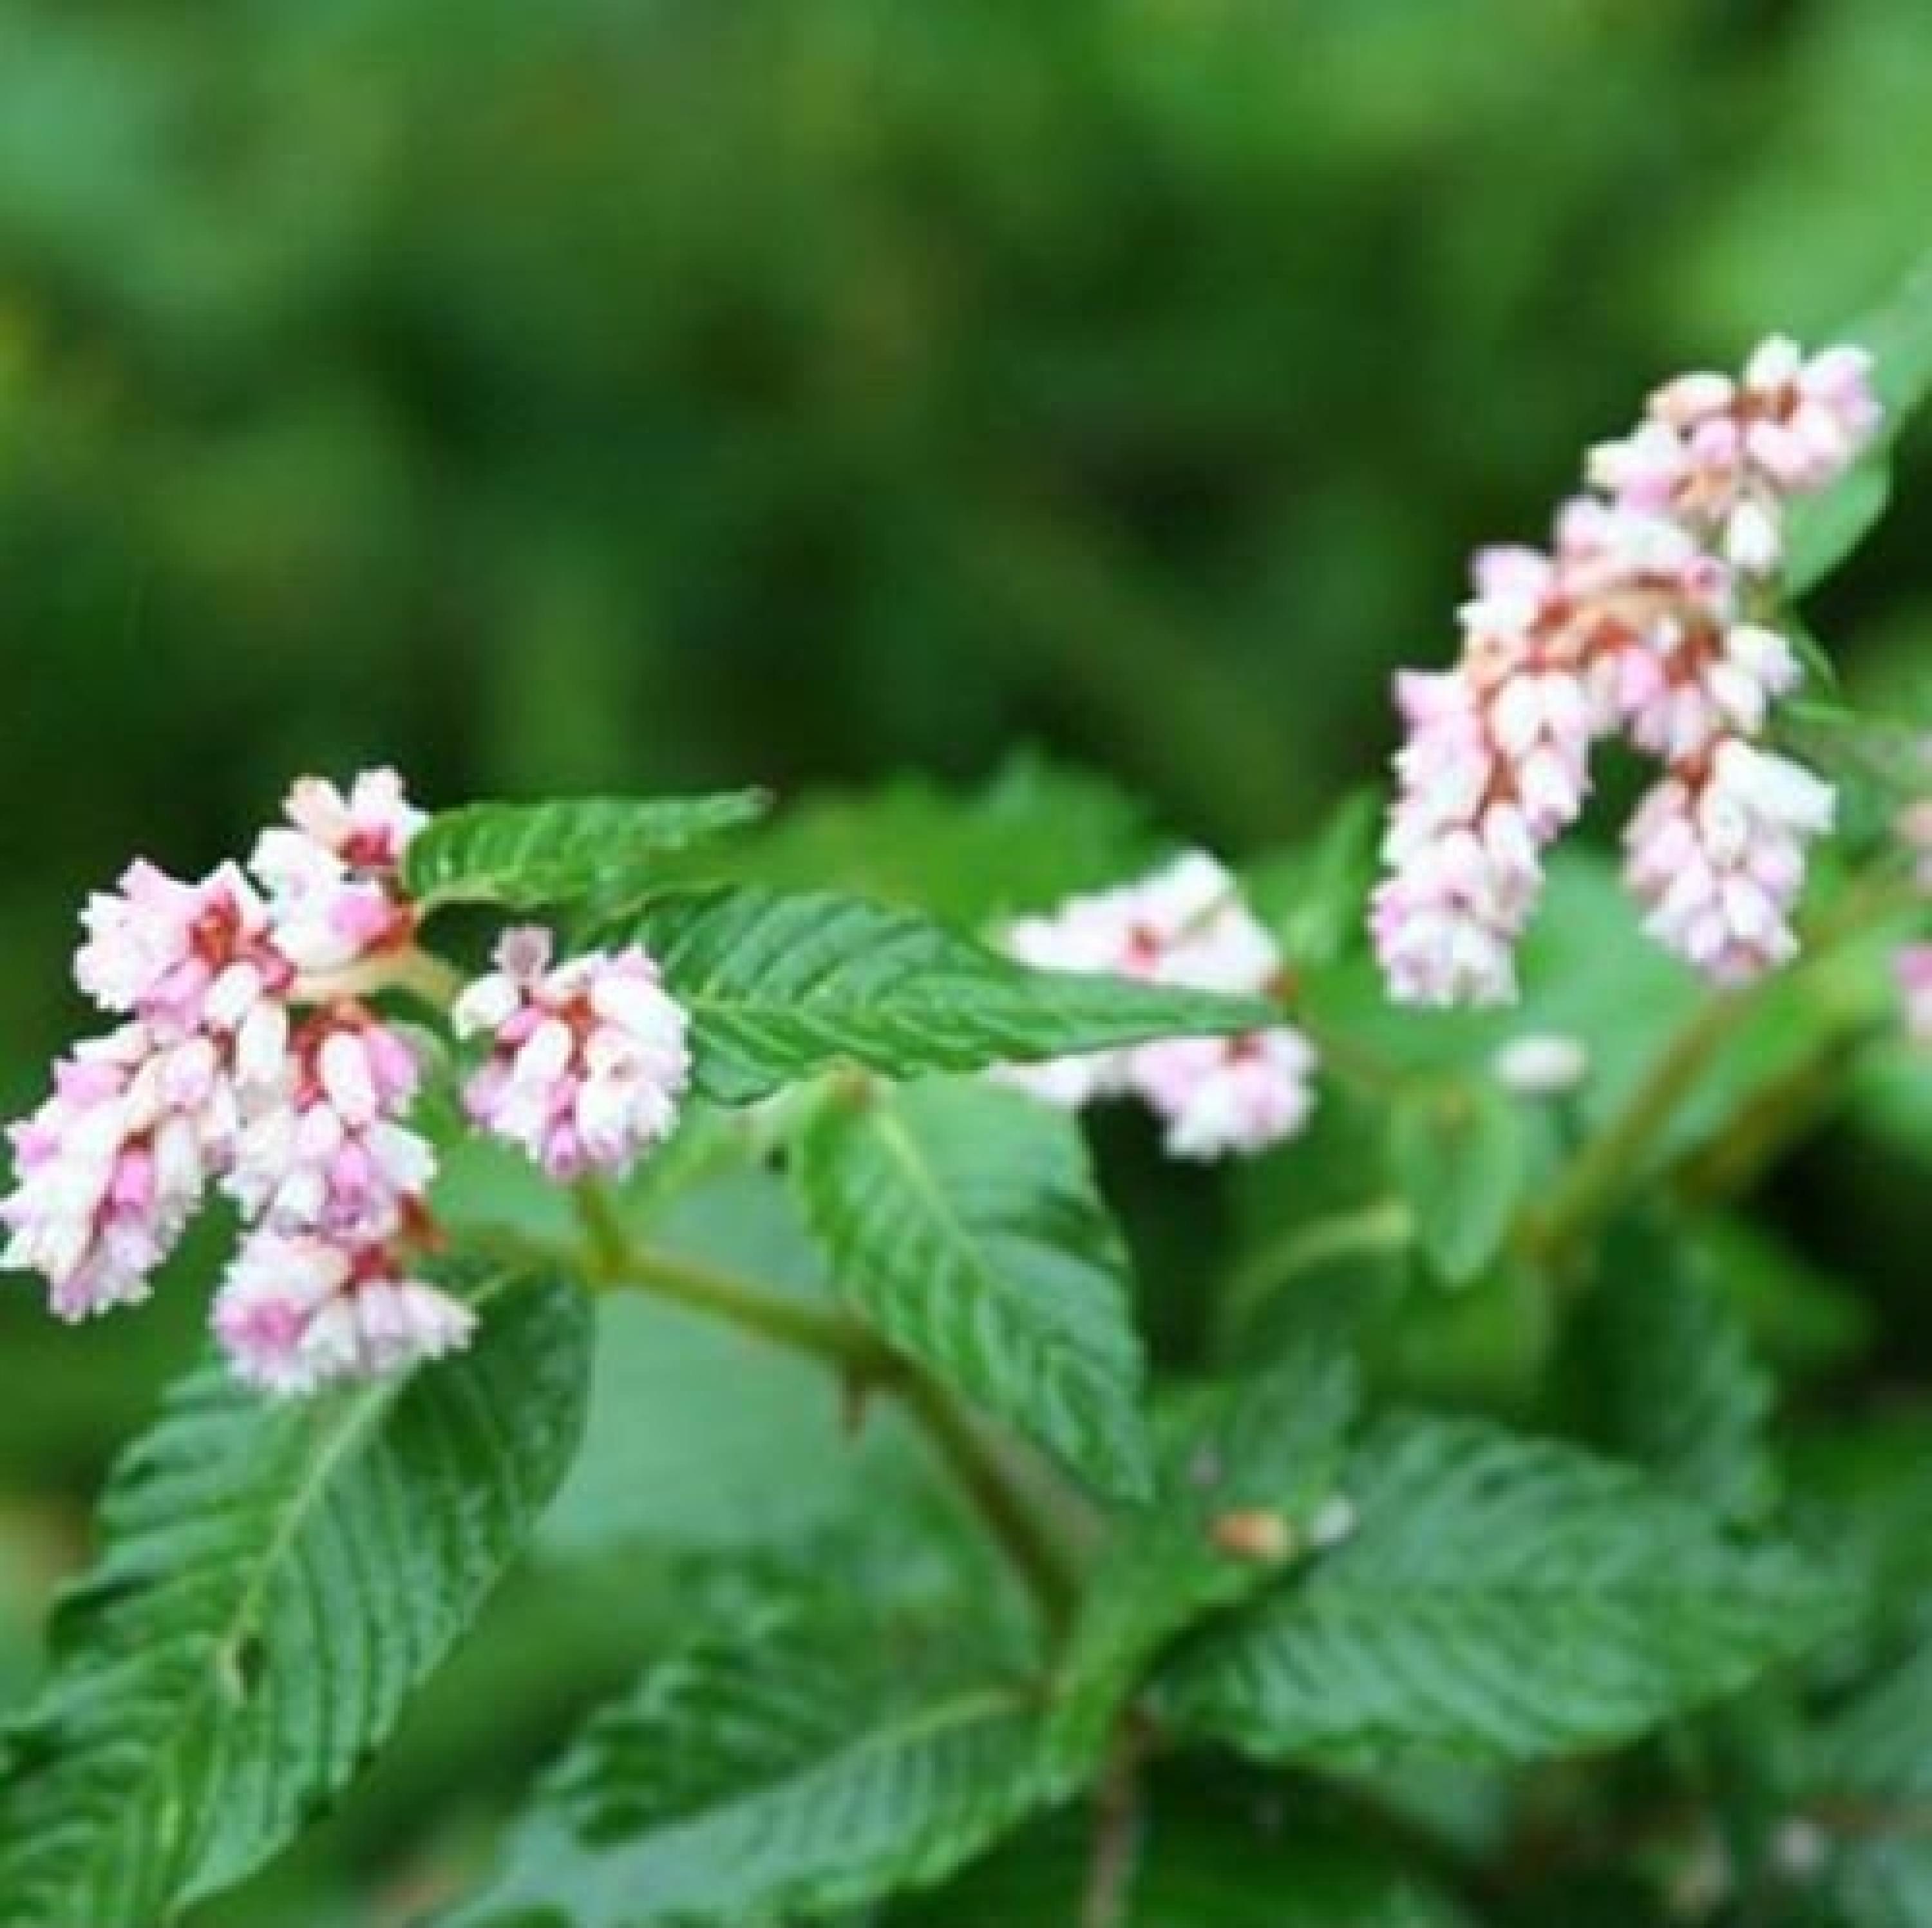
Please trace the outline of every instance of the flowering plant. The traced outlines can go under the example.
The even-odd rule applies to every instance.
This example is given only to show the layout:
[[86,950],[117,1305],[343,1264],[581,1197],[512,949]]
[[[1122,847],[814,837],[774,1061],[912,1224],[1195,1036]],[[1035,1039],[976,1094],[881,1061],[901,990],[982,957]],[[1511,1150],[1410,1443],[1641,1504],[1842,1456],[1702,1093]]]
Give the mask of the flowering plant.
[[[86,906],[74,977],[100,1018],[14,1134],[4,1255],[74,1321],[143,1301],[204,1210],[232,1228],[208,1315],[213,1348],[110,1482],[97,1564],[62,1606],[42,1694],[0,1743],[0,1928],[152,1928],[256,1870],[344,1789],[555,1522],[656,1558],[682,1628],[568,1745],[506,1842],[440,1918],[471,1928],[709,1924],[1310,1924],[1932,1920],[1924,1551],[1845,1534],[1830,1456],[1782,1450],[1774,1368],[1804,1383],[1789,1266],[1738,1212],[1774,1154],[1932,1030],[1932,949],[1913,941],[1932,853],[1922,733],[1838,709],[1794,604],[1855,542],[1882,502],[1885,448],[1932,367],[1924,282],[1834,346],[1766,342],[1742,370],[1666,383],[1633,433],[1597,448],[1547,548],[1484,551],[1454,665],[1403,676],[1394,803],[1354,799],[1307,843],[1240,865],[1166,845],[1103,784],[1027,766],[974,799],[908,790],[769,815],[762,794],[420,808],[394,772],[299,782],[246,859],[187,882],[144,860]],[[1621,887],[1585,850],[1557,853],[1612,741],[1641,772]],[[1146,1264],[1126,1175],[1218,1201],[1198,1249]],[[640,1403],[688,1429],[689,1462],[653,1466],[633,1431]]]

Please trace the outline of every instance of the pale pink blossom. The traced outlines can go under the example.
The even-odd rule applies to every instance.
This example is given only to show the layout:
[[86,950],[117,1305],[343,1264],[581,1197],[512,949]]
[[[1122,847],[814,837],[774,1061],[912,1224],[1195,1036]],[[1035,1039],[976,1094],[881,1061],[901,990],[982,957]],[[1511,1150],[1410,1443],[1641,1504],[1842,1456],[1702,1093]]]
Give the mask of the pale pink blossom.
[[402,1033],[353,1004],[315,1014],[297,1029],[279,1086],[257,1102],[240,1135],[225,1186],[247,1216],[280,1232],[308,1231],[352,1242],[382,1237],[405,1224],[428,1189],[436,1164],[428,1141],[400,1122],[417,1093],[422,1074],[415,1051]]
[[251,1108],[281,1080],[287,1050],[289,965],[275,948],[267,909],[238,869],[226,865],[199,883],[185,883],[142,862],[130,867],[116,892],[96,895],[88,907],[76,974],[83,989],[110,1009],[138,1014],[111,1036],[85,1045],[56,1071],[53,1096],[12,1133],[19,1183],[0,1210],[10,1231],[4,1262],[42,1273],[58,1315],[75,1318],[146,1297],[152,1275],[172,1251],[212,1178],[226,1168]]
[[[1051,914],[1022,919],[1004,934],[1008,954],[1036,968],[1104,973],[1182,988],[1254,996],[1276,990],[1285,973],[1280,946],[1246,905],[1234,877],[1210,855],[1197,851],[1182,854],[1144,878],[1109,890],[1072,898]],[[1132,1092],[1164,1120],[1168,1150],[1175,1156],[1203,1159],[1256,1150],[1300,1130],[1312,1107],[1315,1053],[1299,1033],[1286,1026],[1241,1038],[1167,1039],[1148,1045],[999,1069],[993,1075],[1060,1108],[1077,1109],[1097,1099]]]
[[1314,1050],[1300,1032],[1285,1026],[1235,1037],[1166,1040],[1144,1047],[1132,1054],[1131,1079],[1134,1087],[1165,1123],[1166,1148],[1174,1158],[1210,1162],[1228,1155],[1249,1156],[1300,1134],[1316,1103],[1312,1081],[1318,1062]]
[[1805,874],[1807,845],[1832,826],[1835,799],[1831,787],[1795,762],[1734,737],[1721,741],[1701,767],[1670,775],[1646,796],[1627,832],[1628,880],[1646,911],[1646,928],[1665,946],[1720,984],[1738,985],[1790,960],[1798,947],[1790,919]]
[[[1136,928],[1137,904],[1132,891],[1124,889],[1073,897],[1052,913],[1022,917],[1008,926],[1003,936],[1004,948],[1015,960],[1035,970],[1148,977],[1158,961],[1160,944]],[[1096,1052],[997,1068],[995,1078],[1060,1108],[1074,1110],[1121,1089],[1125,1074],[1125,1054],[1119,1052]]]
[[1772,336],[1753,352],[1739,379],[1706,373],[1677,378],[1652,395],[1645,421],[1628,437],[1598,445],[1588,459],[1590,481],[1622,504],[1675,516],[1703,532],[1710,546],[1735,567],[1751,576],[1771,573],[1782,562],[1784,511],[1789,498],[1816,492],[1840,478],[1870,446],[1882,415],[1871,383],[1871,356],[1858,346],[1834,346],[1808,358],[1790,337]]
[[1223,865],[1206,853],[1194,851],[1175,857],[1145,877],[1111,889],[1072,897],[1049,915],[1023,917],[1007,928],[1004,946],[1016,959],[1038,968],[1093,973],[1234,991],[1261,990],[1280,966],[1278,948],[1243,902],[1237,881]]
[[1475,657],[1463,667],[1438,674],[1404,673],[1396,692],[1410,733],[1396,760],[1399,793],[1383,849],[1390,872],[1373,898],[1370,928],[1394,994],[1402,1001],[1427,1004],[1504,1002],[1515,995],[1514,949],[1542,889],[1544,846],[1580,813],[1587,791],[1592,715],[1585,682],[1574,673],[1532,667],[1514,675],[1493,657]]
[[48,1281],[52,1309],[70,1321],[146,1298],[152,1274],[170,1254],[202,1198],[209,1174],[208,1143],[229,1132],[230,1097],[214,1048],[205,1039],[163,1042],[145,1025],[134,1022],[104,1038],[88,1042],[55,1068],[53,1093],[32,1116],[10,1128],[19,1182],[0,1204],[0,1220],[10,1232],[0,1264],[40,1272]]
[[257,1003],[284,992],[293,973],[274,941],[267,905],[238,867],[226,864],[200,883],[185,883],[141,860],[124,873],[116,891],[94,895],[82,916],[86,937],[75,958],[76,982],[103,1009],[184,1033],[212,1023],[230,1030],[238,1028]]
[[519,1146],[554,1177],[568,1180],[594,1169],[620,1173],[672,1131],[691,1071],[686,1014],[662,986],[656,964],[640,946],[592,953],[554,965],[549,934],[529,926],[507,933],[498,946],[496,970],[472,983],[458,1000],[452,1016],[459,1036],[488,1036],[490,1055],[466,1088],[466,1108],[479,1126]]
[[358,773],[346,793],[328,780],[310,777],[297,780],[284,803],[285,814],[295,829],[355,870],[372,874],[393,874],[413,837],[428,820],[426,814],[409,802],[400,775],[392,768],[380,768]]
[[346,793],[326,780],[305,777],[294,785],[284,806],[287,823],[261,833],[250,862],[269,894],[280,948],[302,971],[318,973],[340,970],[376,952],[408,942],[415,919],[401,892],[397,873],[403,854],[426,817],[409,803],[396,772],[380,769],[358,775]]
[[1263,994],[1274,987],[1284,967],[1279,944],[1249,908],[1232,873],[1206,853],[1192,852],[1178,858],[1147,880],[1136,892],[1142,909],[1138,927],[1144,943],[1150,937],[1156,955],[1148,973],[1157,982],[1178,987],[1239,994]]
[[1896,953],[1894,967],[1902,1001],[1906,1032],[1916,1042],[1932,1046],[1932,943],[1918,943],[1904,946]]
[[392,1250],[380,1246],[359,1248],[318,1237],[260,1231],[248,1238],[236,1255],[214,1302],[212,1323],[216,1336],[238,1378],[263,1391],[281,1396],[306,1396],[338,1382],[383,1378],[464,1348],[473,1336],[476,1318],[472,1310],[440,1288],[405,1275]]

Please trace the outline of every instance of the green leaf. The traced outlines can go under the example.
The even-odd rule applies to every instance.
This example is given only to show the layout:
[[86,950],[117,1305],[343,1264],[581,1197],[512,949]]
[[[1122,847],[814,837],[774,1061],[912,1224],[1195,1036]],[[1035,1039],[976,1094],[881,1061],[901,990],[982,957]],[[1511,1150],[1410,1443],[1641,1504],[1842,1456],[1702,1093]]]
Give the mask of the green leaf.
[[1788,593],[1796,598],[1819,583],[1852,553],[1882,518],[1890,502],[1892,481],[1888,461],[1881,454],[1864,457],[1840,481],[1821,494],[1804,498],[1793,505],[1788,518],[1784,579]]
[[1814,1740],[1803,1793],[1828,1812],[1859,1818],[1827,1862],[1828,1889],[1850,1928],[1918,1928],[1932,1916],[1932,1842],[1924,1825],[1932,1795],[1932,1634],[1906,1657],[1870,1683],[1834,1714]]
[[1807,701],[1787,703],[1780,711],[1775,729],[1778,741],[1838,787],[1841,835],[1863,846],[1892,846],[1899,812],[1926,794],[1925,725],[1908,717],[1880,715],[1837,704]]
[[671,799],[575,799],[532,805],[482,802],[435,816],[414,838],[404,856],[401,880],[408,894],[429,910],[457,903],[489,904],[515,909],[538,908],[597,893],[633,890],[650,884],[654,861],[697,840],[753,821],[770,807],[766,792],[750,790]]
[[1851,323],[1837,338],[1864,345],[1874,356],[1874,385],[1887,415],[1888,433],[1895,436],[1912,412],[1932,394],[1932,253],[1922,258],[1889,298]]
[[680,860],[674,872],[690,882],[754,883],[782,890],[831,889],[919,910],[967,929],[980,930],[1024,911],[1048,909],[1072,895],[1113,886],[1151,867],[1160,853],[1142,805],[1102,778],[1023,754],[1005,766],[983,790],[962,793],[914,777],[860,793],[818,794],[789,808],[778,820],[717,853]]
[[1150,1503],[1119,1521],[1088,1585],[1058,1678],[1054,1735],[1083,1751],[1100,1744],[1120,1705],[1156,1653],[1203,1615],[1252,1597],[1310,1549],[1310,1527],[1334,1490],[1357,1395],[1352,1363],[1337,1347],[1310,1342],[1263,1371],[1178,1396],[1160,1414],[1157,1489]]
[[1187,1731],[1227,1741],[1268,1760],[1369,1766],[1408,1755],[1518,1762],[1611,1746],[1746,1684],[1769,1666],[1792,1657],[1842,1623],[1848,1603],[1832,1583],[1786,1549],[1734,1546],[1701,1515],[1639,1474],[1565,1446],[1525,1439],[1481,1423],[1413,1418],[1388,1421],[1366,1443],[1344,1481],[1360,1520],[1356,1534],[1300,1582],[1285,1586],[1182,1650],[1168,1687],[1166,1711]]
[[152,1928],[181,1906],[237,1881],[288,1840],[388,1736],[410,1694],[466,1630],[563,1474],[577,1444],[588,1371],[588,1320],[579,1294],[561,1284],[496,1279],[476,1296],[490,1302],[474,1349],[406,1379],[298,1404],[266,1402],[211,1366],[181,1384],[158,1426],[123,1458],[102,1503],[104,1555],[57,1614],[52,1675],[39,1699],[5,1735],[0,1771],[0,1924],[14,1928]]
[[1597,1413],[1594,1436],[1604,1447],[1635,1460],[1713,1514],[1736,1525],[1762,1522],[1778,1498],[1778,1476],[1766,1432],[1774,1390],[1754,1356],[1736,1306],[1685,1240],[1653,1227],[1624,1225],[1610,1239],[1601,1261],[1602,1276],[1575,1329],[1576,1355]]
[[1136,1497],[1148,1490],[1150,1450],[1140,1403],[1144,1365],[1131,1318],[1130,1265],[1125,1246],[1095,1184],[1078,1124],[1070,1117],[984,1081],[934,1081],[896,1089],[835,1094],[812,1114],[796,1144],[794,1171],[804,1211],[842,1294],[891,1343],[980,1405],[1031,1436],[1100,1491]]
[[1435,1084],[1407,1092],[1398,1103],[1392,1121],[1391,1156],[1394,1173],[1412,1213],[1418,1243],[1444,1279],[1452,1284],[1465,1284],[1480,1275],[1502,1249],[1528,1173],[1521,1117],[1503,1094],[1484,1083]]
[[731,887],[669,894],[602,934],[610,942],[633,934],[651,949],[692,1018],[698,1086],[722,1103],[752,1102],[785,1084],[846,1064],[903,1078],[1106,1049],[1172,1035],[1220,1035],[1265,1027],[1280,1015],[1264,1000],[1148,986],[1109,978],[1029,970],[916,913],[826,894],[789,895]]
[[512,1835],[502,1870],[476,1903],[457,1912],[449,1928],[736,1928],[799,1916],[816,1918],[944,1879],[1041,1805],[1065,1792],[1042,1768],[1034,1697],[1016,1685],[950,1677],[930,1627],[895,1641],[889,1628],[794,1624],[776,1618],[735,1639],[710,1639],[653,1669],[626,1699],[596,1717],[540,1790],[535,1809]]
[[1337,806],[1313,839],[1244,872],[1244,892],[1258,916],[1276,933],[1292,964],[1304,969],[1328,966],[1346,952],[1361,947],[1367,904],[1378,871],[1388,800],[1378,789],[1353,792]]

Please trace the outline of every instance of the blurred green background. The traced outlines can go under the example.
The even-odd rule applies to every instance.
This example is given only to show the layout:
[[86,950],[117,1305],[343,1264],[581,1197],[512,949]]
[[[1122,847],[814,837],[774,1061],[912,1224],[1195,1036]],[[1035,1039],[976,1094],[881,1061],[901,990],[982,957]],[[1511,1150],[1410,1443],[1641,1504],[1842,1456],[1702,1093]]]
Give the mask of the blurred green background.
[[[1932,18],[1916,0],[0,0],[0,628],[10,808],[0,823],[0,1100],[19,1110],[80,1013],[63,976],[75,907],[137,849],[184,869],[242,846],[294,772],[396,761],[431,802],[491,792],[863,782],[909,769],[971,780],[1025,742],[1117,772],[1178,827],[1237,851],[1307,828],[1324,798],[1376,772],[1389,745],[1388,672],[1447,651],[1463,553],[1480,538],[1534,535],[1588,439],[1622,426],[1652,379],[1783,326],[1814,335],[1866,305],[1932,238]],[[27,1675],[45,1586],[76,1556],[80,1498],[194,1339],[194,1295],[82,1336],[50,1330],[22,1285],[0,1314],[0,1699]],[[1887,527],[1823,600],[1819,622],[1855,678],[1882,682],[1932,634],[1924,446]],[[448,1811],[436,1768],[403,1768],[320,1856],[358,1864]],[[359,1921],[326,1873],[302,1901],[240,1905],[210,1921]],[[445,1719],[444,1761],[475,1740]]]

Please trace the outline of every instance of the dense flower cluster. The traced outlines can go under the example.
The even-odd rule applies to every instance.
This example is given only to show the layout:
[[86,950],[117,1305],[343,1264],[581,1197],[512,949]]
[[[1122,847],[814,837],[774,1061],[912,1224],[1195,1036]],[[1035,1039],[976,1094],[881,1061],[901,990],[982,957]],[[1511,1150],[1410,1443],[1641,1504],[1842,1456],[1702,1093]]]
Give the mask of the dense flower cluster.
[[[1274,940],[1244,904],[1234,878],[1214,859],[1199,853],[1185,855],[1143,880],[1114,889],[1071,899],[1050,915],[1022,919],[1005,932],[1006,949],[1016,959],[1039,968],[1108,973],[1179,987],[1237,994],[1266,994],[1280,988],[1283,961]],[[1003,1078],[1067,1109],[1108,1096],[1138,1095],[1164,1121],[1166,1147],[1176,1157],[1201,1161],[1256,1151],[1298,1132],[1312,1109],[1316,1052],[1300,1032],[1288,1024],[1228,1038],[1178,1039],[1004,1070]]]
[[[80,989],[119,1024],[56,1065],[49,1098],[11,1132],[18,1183],[0,1204],[8,1237],[0,1262],[42,1274],[56,1313],[71,1321],[140,1300],[212,1189],[231,1199],[244,1222],[243,1240],[214,1300],[213,1330],[239,1377],[268,1391],[290,1394],[401,1369],[466,1344],[475,1315],[417,1272],[436,1240],[427,1202],[437,1164],[430,1143],[408,1122],[425,1072],[417,1039],[367,1000],[408,977],[418,917],[400,884],[400,859],[422,822],[392,772],[375,771],[344,790],[313,778],[294,787],[283,824],[262,833],[246,868],[226,864],[200,882],[182,881],[142,861],[86,907],[74,973]],[[682,1015],[639,950],[550,967],[548,939],[526,931],[506,939],[498,970],[458,1000],[460,1027],[490,1031],[495,1052],[470,1089],[472,1114],[562,1175],[623,1166],[670,1129],[688,1070]]]
[[452,1015],[459,1036],[488,1035],[492,1053],[464,1094],[470,1117],[482,1127],[521,1147],[555,1179],[573,1180],[592,1168],[622,1168],[670,1133],[691,1068],[684,1011],[662,988],[655,963],[638,946],[553,964],[551,938],[543,930],[525,927],[506,932],[497,949],[496,971],[476,981],[458,1000]]
[[1840,346],[1808,357],[1778,337],[1758,348],[1740,378],[1694,373],[1658,390],[1636,430],[1591,453],[1587,493],[1560,510],[1550,550],[1490,549],[1475,559],[1474,597],[1462,608],[1462,655],[1450,670],[1402,675],[1396,701],[1407,731],[1372,928],[1392,992],[1404,1001],[1432,1004],[1505,1002],[1515,994],[1514,953],[1542,889],[1544,852],[1582,811],[1594,743],[1619,733],[1664,767],[1628,829],[1628,880],[1652,935],[1720,984],[1738,983],[1788,960],[1796,946],[1790,918],[1804,878],[1806,846],[1831,826],[1834,799],[1829,786],[1760,742],[1775,703],[1798,683],[1802,665],[1788,639],[1758,619],[1774,598],[1788,503],[1840,476],[1869,443],[1880,420],[1864,351]]

